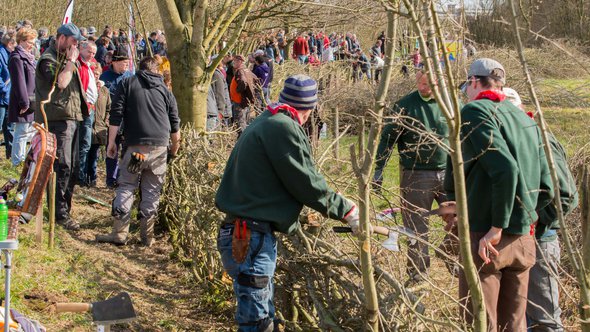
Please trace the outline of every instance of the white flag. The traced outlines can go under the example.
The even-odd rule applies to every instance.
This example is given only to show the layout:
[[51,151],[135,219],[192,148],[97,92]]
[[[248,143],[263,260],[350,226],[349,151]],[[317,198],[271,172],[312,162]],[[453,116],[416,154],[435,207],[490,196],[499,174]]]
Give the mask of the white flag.
[[62,24],[72,23],[72,18],[74,6],[74,0],[70,0],[70,1],[65,12],[64,18],[63,19]]

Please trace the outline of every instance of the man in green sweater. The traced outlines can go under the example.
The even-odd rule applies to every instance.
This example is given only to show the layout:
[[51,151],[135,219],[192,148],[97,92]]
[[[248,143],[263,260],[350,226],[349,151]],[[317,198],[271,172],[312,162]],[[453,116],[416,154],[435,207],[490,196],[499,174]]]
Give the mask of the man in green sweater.
[[308,119],[317,102],[317,83],[306,75],[294,75],[286,80],[278,103],[271,105],[246,128],[238,140],[229,158],[216,197],[217,207],[227,215],[220,229],[217,243],[224,268],[233,279],[233,286],[237,301],[236,318],[240,332],[261,331],[273,331],[275,310],[273,303],[273,277],[276,265],[277,248],[274,232],[293,233],[299,226],[297,220],[303,205],[307,206],[330,218],[347,222],[352,229],[354,234],[358,234],[359,224],[358,209],[353,203],[329,188],[323,176],[317,172],[312,158],[310,143],[302,126]]
[[[553,202],[538,212],[539,218],[535,228],[535,237],[537,241],[536,256],[536,264],[531,268],[529,276],[528,301],[526,312],[528,329],[534,332],[550,331],[559,332],[565,331],[560,316],[562,311],[559,304],[559,296],[558,265],[560,261],[560,246],[557,231],[560,227],[555,202]],[[556,168],[559,182],[560,202],[565,216],[578,206],[578,192],[575,180],[568,165],[565,150],[552,133],[547,133]],[[508,100],[524,111],[520,96],[515,90],[508,88],[503,88]],[[532,118],[533,112],[526,112]]]
[[[549,204],[553,196],[553,189],[539,129],[533,120],[507,100],[502,88],[505,83],[505,71],[501,64],[493,59],[477,59],[470,67],[467,80],[462,88],[470,101],[461,110],[461,132],[470,233],[472,253],[482,287],[488,320],[488,331],[525,331],[527,326],[525,316],[530,268],[535,264],[535,242],[531,227],[538,219],[537,212]],[[445,179],[445,188],[450,199],[454,200],[453,173],[450,164]],[[464,303],[468,298],[468,285],[463,274],[459,284],[460,297]],[[457,222],[453,213],[442,216],[449,223]],[[467,309],[471,308],[470,304],[463,303]],[[468,314],[468,322],[473,318]]]
[[446,200],[443,189],[443,180],[447,157],[447,153],[441,145],[447,145],[448,129],[446,121],[432,94],[427,75],[420,71],[416,75],[417,90],[397,101],[394,107],[390,122],[384,126],[378,148],[374,181],[376,188],[380,189],[383,179],[383,171],[396,143],[401,163],[401,190],[403,210],[402,215],[404,226],[411,230],[427,242],[415,241],[409,244],[407,270],[409,276],[408,285],[422,281],[426,276],[430,263],[427,243],[428,239],[428,220],[421,214],[431,209],[434,200],[440,203]]

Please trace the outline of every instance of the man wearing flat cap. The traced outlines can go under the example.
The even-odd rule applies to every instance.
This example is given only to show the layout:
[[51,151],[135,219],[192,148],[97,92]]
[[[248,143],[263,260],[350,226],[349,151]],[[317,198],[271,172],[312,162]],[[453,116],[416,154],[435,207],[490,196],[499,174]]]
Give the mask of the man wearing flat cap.
[[[129,60],[130,58],[125,43],[117,46],[113,54],[111,67],[100,76],[100,80],[104,82],[105,85],[109,90],[112,100],[114,100],[115,94],[120,83],[124,78],[129,77],[134,75],[129,70]],[[119,148],[114,158],[106,157],[106,185],[110,188],[115,188],[117,185],[117,179],[118,175],[117,173]],[[121,136],[119,135],[116,141],[118,148],[121,144]]]
[[[525,331],[527,327],[525,317],[529,276],[529,270],[535,263],[534,223],[538,220],[537,212],[550,203],[553,197],[553,188],[539,128],[532,119],[510,102],[502,91],[506,75],[503,66],[495,60],[484,58],[475,61],[471,64],[466,82],[461,86],[470,101],[461,110],[461,135],[465,177],[472,254],[481,282],[488,320],[488,331]],[[445,189],[450,199],[454,200],[453,174],[452,165],[449,161],[445,181]],[[459,283],[460,298],[465,302],[468,298],[468,287],[463,274]],[[456,217],[452,213],[442,216],[448,223],[456,223]],[[470,310],[472,305],[466,305],[465,309]],[[453,202],[444,203],[454,207]],[[473,318],[468,314],[468,322]]]
[[221,225],[217,242],[224,268],[233,280],[233,286],[237,301],[236,319],[240,332],[271,332],[277,330],[273,300],[273,277],[276,266],[277,246],[274,232],[293,233],[299,226],[298,217],[303,205],[307,206],[328,217],[348,223],[356,235],[359,227],[359,213],[355,204],[329,188],[324,178],[315,168],[308,138],[302,126],[309,118],[317,103],[317,83],[306,75],[295,75],[286,79],[278,103],[271,105],[246,128],[238,140],[228,160],[221,183],[216,195],[216,206],[227,215]]
[[[56,136],[57,146],[57,159],[54,164],[54,170],[57,176],[56,187],[56,222],[67,229],[74,230],[79,229],[79,224],[71,218],[72,197],[79,169],[78,126],[84,115],[89,116],[86,98],[77,68],[77,60],[79,53],[77,46],[79,41],[85,40],[77,26],[71,23],[61,25],[57,32],[56,38],[40,58],[37,64],[35,77],[37,110],[40,102],[48,99],[50,91],[54,89],[51,99],[45,106],[48,124],[48,130]],[[43,124],[43,117],[38,110],[35,115],[35,121]]]

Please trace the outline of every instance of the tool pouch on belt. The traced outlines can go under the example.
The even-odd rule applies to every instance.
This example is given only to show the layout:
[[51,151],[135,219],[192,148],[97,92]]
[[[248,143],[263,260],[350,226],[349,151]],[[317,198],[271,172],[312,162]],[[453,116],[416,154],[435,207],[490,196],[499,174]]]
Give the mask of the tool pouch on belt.
[[143,154],[137,152],[133,152],[132,154],[131,152],[131,157],[129,163],[127,167],[128,172],[132,174],[136,174],[140,172],[141,168],[142,165],[146,158]]
[[251,236],[251,230],[247,226],[246,221],[241,219],[236,219],[233,233],[232,242],[232,256],[234,260],[238,263],[243,263],[245,260],[248,252]]

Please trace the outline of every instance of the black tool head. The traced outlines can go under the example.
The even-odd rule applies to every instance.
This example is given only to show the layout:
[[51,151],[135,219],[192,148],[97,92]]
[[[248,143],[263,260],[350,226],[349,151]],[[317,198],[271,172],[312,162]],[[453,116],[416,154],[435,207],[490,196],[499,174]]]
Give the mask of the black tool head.
[[92,304],[92,311],[93,321],[96,323],[107,323],[111,324],[127,322],[135,319],[136,315],[129,294],[125,292],[124,292],[104,301],[96,302]]

